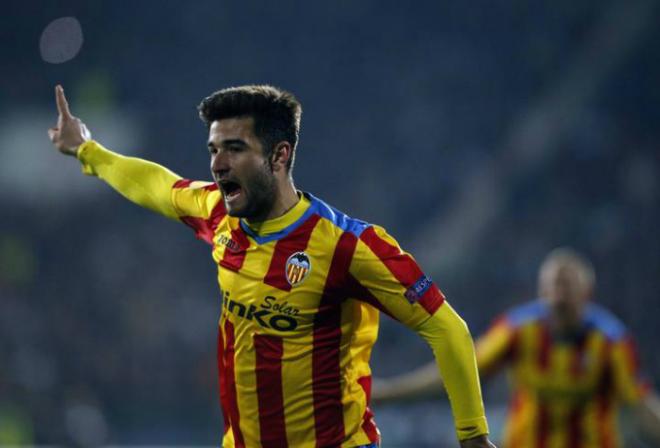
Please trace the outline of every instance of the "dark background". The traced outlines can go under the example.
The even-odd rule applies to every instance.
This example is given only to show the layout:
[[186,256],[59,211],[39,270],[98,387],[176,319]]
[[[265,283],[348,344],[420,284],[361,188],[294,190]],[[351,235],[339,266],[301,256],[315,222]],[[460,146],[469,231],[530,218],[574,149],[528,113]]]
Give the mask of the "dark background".
[[[368,0],[321,2],[194,1],[190,2],[28,1],[3,3],[0,25],[2,83],[0,109],[0,443],[85,445],[150,444],[218,445],[222,426],[216,390],[215,336],[221,301],[209,250],[184,227],[130,204],[97,180],[81,175],[76,161],[56,154],[45,132],[56,120],[53,85],[63,83],[74,113],[85,121],[96,139],[116,151],[153,160],[188,178],[209,179],[205,129],[197,117],[195,105],[212,91],[232,85],[268,83],[293,91],[303,103],[302,133],[294,176],[298,185],[352,215],[385,226],[434,278],[477,336],[497,313],[536,294],[536,270],[545,253],[559,245],[571,245],[592,259],[598,275],[596,299],[616,313],[636,335],[646,373],[657,383],[660,373],[657,339],[660,280],[660,130],[658,126],[660,93],[660,9],[654,1],[492,1],[398,2]],[[375,409],[387,446],[451,446],[454,436],[446,399],[424,403]],[[406,371],[431,359],[430,351],[415,334],[385,318],[372,363],[376,376]],[[60,65],[43,61],[40,38],[51,20],[75,16],[82,28],[84,43],[76,57]],[[507,396],[500,380],[486,386],[486,406],[495,437],[499,433]],[[67,35],[56,34],[43,44],[57,57],[76,45]],[[630,425],[627,446],[645,446]]]

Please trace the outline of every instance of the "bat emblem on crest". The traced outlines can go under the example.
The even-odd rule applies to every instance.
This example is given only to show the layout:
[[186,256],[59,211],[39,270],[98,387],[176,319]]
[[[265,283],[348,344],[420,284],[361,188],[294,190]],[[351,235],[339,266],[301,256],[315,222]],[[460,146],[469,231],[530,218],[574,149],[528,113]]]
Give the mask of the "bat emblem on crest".
[[287,260],[285,268],[285,274],[288,282],[291,286],[295,286],[303,282],[311,270],[311,263],[308,255],[304,252],[296,252],[290,256]]

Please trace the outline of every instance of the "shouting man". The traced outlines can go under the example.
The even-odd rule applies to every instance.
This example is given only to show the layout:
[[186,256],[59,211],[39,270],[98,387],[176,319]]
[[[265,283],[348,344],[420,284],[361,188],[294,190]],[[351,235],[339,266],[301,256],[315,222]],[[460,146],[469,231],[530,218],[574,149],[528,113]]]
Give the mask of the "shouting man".
[[71,115],[62,87],[56,86],[56,99],[59,115],[57,127],[49,130],[50,139],[61,152],[78,158],[85,173],[101,178],[129,200],[190,226],[198,237],[211,245],[223,297],[218,336],[219,385],[225,425],[222,447],[234,447],[377,447],[381,439],[369,406],[371,383],[369,357],[377,335],[379,310],[402,322],[423,337],[432,348],[451,400],[457,435],[462,447],[490,447],[472,341],[466,325],[446,301],[436,285],[382,228],[347,216],[311,194],[296,189],[292,176],[302,107],[292,94],[264,84],[222,89],[201,101],[199,115],[208,128],[208,148],[213,182],[189,181],[154,163],[116,154],[92,139],[83,122]]

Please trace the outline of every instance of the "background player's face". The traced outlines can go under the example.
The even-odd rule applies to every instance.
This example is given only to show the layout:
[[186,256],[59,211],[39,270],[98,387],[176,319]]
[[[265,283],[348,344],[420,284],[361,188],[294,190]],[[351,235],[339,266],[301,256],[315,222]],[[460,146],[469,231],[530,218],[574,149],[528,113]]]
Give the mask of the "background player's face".
[[568,262],[553,261],[543,265],[540,274],[539,286],[541,295],[550,305],[553,321],[562,330],[574,328],[580,325],[584,308],[591,291],[591,286],[585,279],[584,274],[576,264]]
[[265,156],[261,142],[254,132],[254,121],[252,117],[242,117],[217,120],[210,125],[208,145],[211,158],[210,163],[211,171],[214,179],[223,194],[224,202],[229,216],[243,217],[255,221],[263,221],[272,208],[277,196],[277,183],[269,162]]

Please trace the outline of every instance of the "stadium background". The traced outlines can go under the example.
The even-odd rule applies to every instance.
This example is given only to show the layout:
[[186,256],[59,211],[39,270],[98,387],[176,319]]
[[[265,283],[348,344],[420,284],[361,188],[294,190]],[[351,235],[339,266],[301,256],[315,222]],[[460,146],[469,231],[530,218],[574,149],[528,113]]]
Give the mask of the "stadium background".
[[[214,267],[207,248],[185,228],[129,204],[98,181],[82,176],[75,161],[57,155],[45,136],[55,119],[53,84],[64,84],[74,113],[83,119],[99,141],[118,151],[158,161],[186,177],[208,179],[205,131],[194,110],[200,99],[220,87],[249,83],[271,83],[293,91],[303,103],[303,125],[295,175],[296,183],[352,215],[384,225],[422,263],[477,334],[504,308],[534,296],[537,267],[544,254],[557,245],[572,245],[593,259],[598,275],[597,299],[620,316],[636,335],[646,371],[656,385],[660,377],[657,332],[660,309],[660,151],[660,58],[660,9],[657,1],[631,1],[385,2],[372,0],[321,2],[196,1],[192,2],[91,2],[78,0],[65,2],[4,2],[0,30],[2,58],[2,91],[0,103],[0,442],[91,446],[138,444],[215,445],[221,429],[214,360],[216,323],[220,307]],[[387,446],[453,446],[454,435],[445,398],[416,404],[375,408]],[[385,318],[372,363],[376,375],[392,375],[432,359],[429,350],[417,336]],[[85,42],[77,57],[63,64],[48,64],[40,58],[39,39],[48,22],[67,15],[79,19]],[[487,410],[494,433],[500,432],[506,398],[506,385],[501,378],[485,385]],[[633,425],[626,425],[627,447],[646,446]]]

